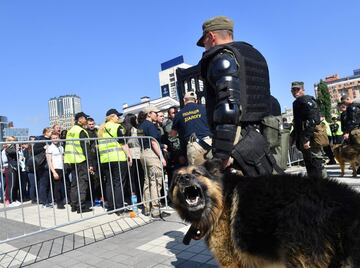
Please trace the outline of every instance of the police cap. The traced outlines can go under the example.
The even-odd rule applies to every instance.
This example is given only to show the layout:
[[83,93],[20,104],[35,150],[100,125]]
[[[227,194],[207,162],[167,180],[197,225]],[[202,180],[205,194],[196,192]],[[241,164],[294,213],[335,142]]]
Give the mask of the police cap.
[[155,106],[153,105],[147,105],[149,106],[145,107],[143,111],[145,111],[143,112],[147,114],[153,112],[154,112],[156,113],[161,111]]
[[87,118],[91,117],[83,112],[78,112],[80,113],[76,113],[75,116],[75,121],[78,121],[81,117],[85,117],[86,120]]
[[232,20],[225,16],[217,16],[212,18],[211,18],[204,22],[202,26],[203,32],[202,36],[201,37],[197,42],[197,46],[204,47],[203,40],[206,34],[207,33],[211,31],[223,30],[227,30],[233,32],[233,27],[234,25]]
[[303,89],[304,87],[304,82],[300,81],[295,81],[291,83],[291,89]]
[[121,116],[123,114],[119,112],[115,109],[113,108],[111,109],[106,112],[106,116],[108,116],[112,114],[114,114],[118,116]]

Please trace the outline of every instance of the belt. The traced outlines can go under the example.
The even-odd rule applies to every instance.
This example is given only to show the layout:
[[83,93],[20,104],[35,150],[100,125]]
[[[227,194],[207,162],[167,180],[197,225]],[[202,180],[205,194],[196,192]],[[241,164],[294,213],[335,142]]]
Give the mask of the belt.
[[196,141],[201,147],[207,151],[210,151],[212,148],[213,147],[204,141],[205,140],[199,139],[197,137]]
[[201,147],[207,151],[210,151],[212,148],[212,146],[205,142],[203,139],[208,138],[210,137],[208,136],[207,136],[202,139],[197,138],[196,134],[194,133],[193,132],[189,138],[189,141],[190,143],[195,142],[197,142]]

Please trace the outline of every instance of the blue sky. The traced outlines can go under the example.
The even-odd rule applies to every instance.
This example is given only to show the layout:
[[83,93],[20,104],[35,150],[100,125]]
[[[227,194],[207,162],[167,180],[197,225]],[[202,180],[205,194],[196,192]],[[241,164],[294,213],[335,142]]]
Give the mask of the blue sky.
[[293,100],[289,90],[291,80],[304,80],[307,93],[313,94],[313,84],[328,75],[336,73],[342,76],[352,75],[353,69],[360,68],[360,49],[359,20],[360,0],[333,1],[317,0],[288,1],[283,0],[265,1],[255,0],[251,1],[237,0],[232,1],[192,0],[174,1],[156,0],[152,1],[88,0],[0,0],[0,115],[4,115],[18,127],[30,127],[30,134],[40,134],[42,129],[48,125],[48,99],[67,94],[76,94],[81,97],[83,110],[94,117],[99,124],[103,121],[106,110],[113,108],[121,109],[123,103],[136,104],[144,95],[154,98],[160,97],[159,77],[160,63],[183,54],[186,63],[197,64],[204,50],[194,45],[201,34],[201,23],[209,17],[224,15],[231,17],[235,23],[234,35],[236,40],[249,42],[262,52],[269,65],[272,94],[279,99],[282,109],[290,107]]

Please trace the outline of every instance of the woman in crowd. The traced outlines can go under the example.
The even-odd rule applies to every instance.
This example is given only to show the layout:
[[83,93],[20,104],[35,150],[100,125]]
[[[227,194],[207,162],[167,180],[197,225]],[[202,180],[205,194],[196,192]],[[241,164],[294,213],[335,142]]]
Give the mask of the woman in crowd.
[[[137,200],[141,200],[142,195],[142,191],[144,183],[144,174],[142,166],[140,161],[141,151],[141,147],[139,138],[129,138],[127,141],[132,157],[133,161],[133,165],[131,167],[130,171],[130,175],[132,186],[132,190],[137,196]],[[135,114],[130,113],[126,115],[124,120],[125,132],[125,136],[131,137],[135,137],[139,136],[137,126],[138,128],[137,118]]]
[[[131,154],[128,146],[124,141],[123,137],[125,133],[124,127],[119,122],[121,114],[115,109],[110,109],[106,114],[105,122],[100,126],[98,134],[99,138],[98,142],[101,167],[101,170],[105,173],[106,183],[106,196],[108,201],[107,206],[109,211],[122,208],[124,207],[124,190],[129,187],[129,171],[128,162],[130,167],[132,164]],[[123,211],[117,210],[116,214],[120,215]],[[130,200],[125,200],[129,202],[130,204]]]

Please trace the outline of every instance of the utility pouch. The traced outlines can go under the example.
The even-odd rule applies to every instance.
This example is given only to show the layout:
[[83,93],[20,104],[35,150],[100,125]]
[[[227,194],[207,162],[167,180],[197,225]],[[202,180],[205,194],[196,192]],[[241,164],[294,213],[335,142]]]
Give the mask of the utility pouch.
[[314,131],[313,137],[313,141],[316,145],[324,147],[329,145],[329,142],[326,130],[326,125],[323,123],[319,123],[321,124],[316,125]]
[[232,152],[232,156],[240,167],[245,176],[253,176],[268,175],[272,174],[273,170],[273,165],[277,163],[272,163],[269,148],[268,150],[268,145],[265,139],[255,128],[249,127],[246,131],[241,140],[237,143]]

